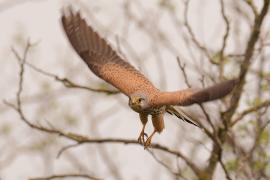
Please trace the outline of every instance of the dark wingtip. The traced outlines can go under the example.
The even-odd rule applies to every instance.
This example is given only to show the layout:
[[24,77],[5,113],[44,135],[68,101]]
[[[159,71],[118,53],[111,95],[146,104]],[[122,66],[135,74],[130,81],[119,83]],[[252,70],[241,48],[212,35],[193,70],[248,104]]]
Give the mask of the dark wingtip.
[[73,9],[71,5],[67,5],[69,6],[65,6],[61,8],[61,12],[62,16],[69,16],[73,15]]
[[61,19],[62,23],[65,23],[66,22],[68,17],[73,17],[78,15],[79,13],[78,11],[74,10],[74,8],[70,5],[68,5],[61,8]]
[[239,83],[239,79],[237,78],[233,79],[227,81],[228,85],[229,87],[230,85],[230,90],[231,92],[238,83]]
[[200,90],[196,93],[194,94],[192,98],[195,103],[201,103],[209,101],[212,101],[217,99],[222,98],[232,92],[235,87],[239,82],[239,79],[230,79],[232,80],[227,80],[216,84],[207,88]]
[[237,78],[233,79],[227,81],[234,85],[236,85],[239,81],[239,79]]
[[64,25],[66,23],[67,17],[71,16],[73,14],[71,6],[64,6],[66,7],[62,7],[61,10],[61,20]]

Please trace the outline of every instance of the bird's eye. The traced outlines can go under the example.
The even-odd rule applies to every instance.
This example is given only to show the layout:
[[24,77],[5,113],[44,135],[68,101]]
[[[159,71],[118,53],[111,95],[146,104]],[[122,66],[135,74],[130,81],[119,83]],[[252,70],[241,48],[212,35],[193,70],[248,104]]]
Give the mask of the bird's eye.
[[140,98],[138,100],[140,104],[143,100],[143,98]]

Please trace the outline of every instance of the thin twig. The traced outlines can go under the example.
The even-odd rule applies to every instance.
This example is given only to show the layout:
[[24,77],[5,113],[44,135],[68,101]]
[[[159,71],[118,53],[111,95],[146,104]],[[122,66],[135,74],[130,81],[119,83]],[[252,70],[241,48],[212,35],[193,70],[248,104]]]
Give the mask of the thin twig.
[[[204,131],[212,140],[217,146],[220,146],[220,142],[217,140],[215,136],[216,132],[214,126],[214,125],[211,120],[210,117],[210,116],[207,112],[203,106],[204,105],[199,104],[199,105],[203,112],[207,120],[207,121],[210,125],[213,130],[214,133],[211,133],[201,122],[197,121],[196,122]],[[190,88],[191,88],[191,84],[189,82],[185,68],[185,64],[181,64],[180,58],[178,57],[177,56],[177,61],[180,69],[183,74],[186,85]],[[201,78],[203,84],[203,77],[202,79]]]
[[251,0],[243,0],[252,10],[255,16],[258,16],[258,11],[253,1]]
[[69,149],[80,145],[79,143],[74,143],[76,144],[72,144],[64,147],[59,150],[61,151],[58,152],[56,157],[59,158],[60,158],[60,157],[65,151]]
[[261,103],[260,104],[247,109],[242,112],[232,121],[231,126],[233,126],[240,121],[247,115],[253,112],[260,110],[260,109],[265,108],[270,106],[270,100],[266,100],[268,101],[265,101]]
[[62,78],[56,75],[49,72],[45,71],[40,68],[39,68],[28,62],[26,62],[26,65],[35,71],[39,73],[48,77],[54,78],[57,81],[62,83],[65,87],[70,88],[82,89],[87,90],[93,92],[109,94],[116,94],[121,93],[117,90],[112,90],[104,89],[94,88],[82,85],[80,85],[66,78]]
[[221,13],[226,26],[226,29],[225,33],[223,37],[222,46],[220,52],[220,63],[219,67],[220,71],[220,77],[223,78],[224,68],[224,54],[227,43],[227,42],[229,35],[230,29],[230,25],[229,20],[225,13],[225,9],[224,0],[220,0],[221,8]]
[[217,65],[218,65],[213,59],[210,54],[208,50],[205,46],[201,45],[201,44],[197,38],[196,37],[193,31],[191,26],[190,26],[188,18],[189,2],[190,2],[189,0],[185,0],[184,15],[184,24],[187,29],[190,36],[193,42],[204,54],[209,60],[212,64]]
[[66,178],[70,178],[68,179],[73,178],[71,179],[76,178],[81,178],[93,180],[101,180],[101,178],[98,178],[90,175],[84,174],[59,174],[57,175],[53,175],[45,177],[41,177],[29,178],[29,180],[48,180],[57,179],[62,178],[60,179]]
[[181,173],[177,172],[174,172],[171,167],[170,167],[156,156],[153,151],[149,150],[148,151],[153,158],[166,169],[175,176],[178,177],[182,177]]
[[216,133],[216,129],[213,123],[212,122],[212,121],[209,114],[204,107],[203,104],[198,104],[201,109],[203,113],[206,118],[206,120],[210,125],[214,133],[215,135]]
[[221,51],[221,56],[222,58],[227,44],[227,42],[229,35],[230,29],[230,25],[229,20],[225,13],[225,9],[224,0],[220,0],[221,8],[221,13],[226,26],[226,30],[224,36],[223,35],[222,47],[220,53]]
[[219,162],[226,176],[227,180],[232,180],[232,178],[231,178],[227,169],[222,159],[222,155],[221,157],[220,155]]
[[183,74],[185,83],[187,86],[187,87],[191,88],[191,85],[188,79],[187,74],[185,68],[186,67],[184,63],[182,64],[180,59],[177,55],[177,61],[178,65],[181,70],[182,74]]

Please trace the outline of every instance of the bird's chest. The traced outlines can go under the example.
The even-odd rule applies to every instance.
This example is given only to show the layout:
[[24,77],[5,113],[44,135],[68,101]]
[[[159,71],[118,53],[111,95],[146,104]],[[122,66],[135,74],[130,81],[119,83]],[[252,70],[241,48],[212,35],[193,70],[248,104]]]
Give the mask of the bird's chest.
[[140,109],[141,110],[136,109],[136,110],[132,108],[133,110],[139,113],[143,113],[152,115],[161,114],[165,112],[165,106],[160,106],[162,107],[153,107],[142,110]]

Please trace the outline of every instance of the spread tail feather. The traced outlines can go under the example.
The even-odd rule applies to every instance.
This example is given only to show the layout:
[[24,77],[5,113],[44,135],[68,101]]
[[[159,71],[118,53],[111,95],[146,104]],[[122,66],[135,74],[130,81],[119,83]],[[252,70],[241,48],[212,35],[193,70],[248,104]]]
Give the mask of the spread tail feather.
[[168,105],[167,107],[166,105],[166,112],[172,115],[174,115],[180,119],[195,126],[200,127],[198,124],[194,123],[194,120],[190,117],[182,110],[181,109],[177,110],[172,106]]

